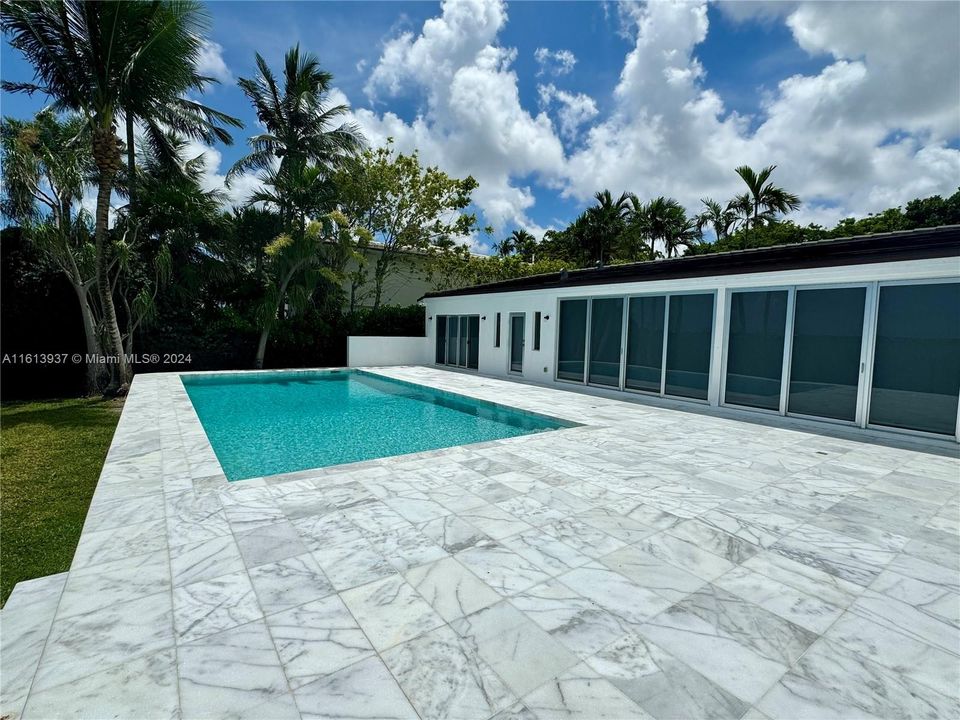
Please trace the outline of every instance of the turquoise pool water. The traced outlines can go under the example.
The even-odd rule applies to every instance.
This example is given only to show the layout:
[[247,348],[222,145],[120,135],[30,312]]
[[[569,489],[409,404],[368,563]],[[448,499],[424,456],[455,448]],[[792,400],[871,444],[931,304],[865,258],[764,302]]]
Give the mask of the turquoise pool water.
[[511,437],[572,426],[564,422],[362,372],[350,371],[320,371],[181,376],[181,379],[228,480],[237,480]]

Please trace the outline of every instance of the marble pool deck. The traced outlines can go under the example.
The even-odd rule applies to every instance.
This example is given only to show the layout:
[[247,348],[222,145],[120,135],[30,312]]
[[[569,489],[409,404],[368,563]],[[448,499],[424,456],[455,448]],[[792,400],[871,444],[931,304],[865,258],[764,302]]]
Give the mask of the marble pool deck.
[[104,466],[70,571],[19,585],[0,616],[0,716],[29,718],[498,718],[747,718],[960,718],[960,461],[919,447],[899,447],[427,368],[378,369],[379,373],[576,421],[580,427],[322,470],[227,483],[176,374],[137,375]]

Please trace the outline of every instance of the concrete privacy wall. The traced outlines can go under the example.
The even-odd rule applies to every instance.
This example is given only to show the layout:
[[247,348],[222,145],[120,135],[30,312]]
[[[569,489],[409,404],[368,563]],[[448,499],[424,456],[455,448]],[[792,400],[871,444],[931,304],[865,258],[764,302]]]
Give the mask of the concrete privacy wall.
[[402,365],[424,365],[430,360],[428,350],[428,339],[424,337],[351,336],[349,336],[347,361],[349,367],[368,367]]

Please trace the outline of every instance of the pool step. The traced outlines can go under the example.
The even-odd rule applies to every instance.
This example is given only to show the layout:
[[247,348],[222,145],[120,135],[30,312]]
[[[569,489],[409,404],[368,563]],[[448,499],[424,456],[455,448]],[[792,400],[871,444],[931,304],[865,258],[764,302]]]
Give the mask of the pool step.
[[54,618],[68,574],[64,572],[18,583],[0,613],[0,720],[12,720],[20,716]]

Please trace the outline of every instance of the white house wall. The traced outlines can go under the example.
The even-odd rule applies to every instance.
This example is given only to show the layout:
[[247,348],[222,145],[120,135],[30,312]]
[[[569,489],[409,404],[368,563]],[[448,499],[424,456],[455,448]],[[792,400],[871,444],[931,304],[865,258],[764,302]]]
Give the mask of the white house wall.
[[[478,372],[489,375],[518,378],[537,383],[571,387],[571,383],[555,379],[559,299],[613,297],[711,291],[715,292],[713,335],[708,400],[711,405],[720,404],[727,307],[730,292],[736,289],[817,286],[936,279],[960,279],[960,259],[954,258],[929,259],[816,268],[773,272],[615,283],[431,298],[426,298],[428,363],[433,364],[436,342],[436,316],[441,315],[481,315]],[[525,343],[522,374],[508,372],[509,344],[509,315],[522,312],[525,316]],[[536,311],[542,314],[540,350],[533,350],[533,324]],[[496,313],[501,313],[501,341],[498,348],[494,344]]]

